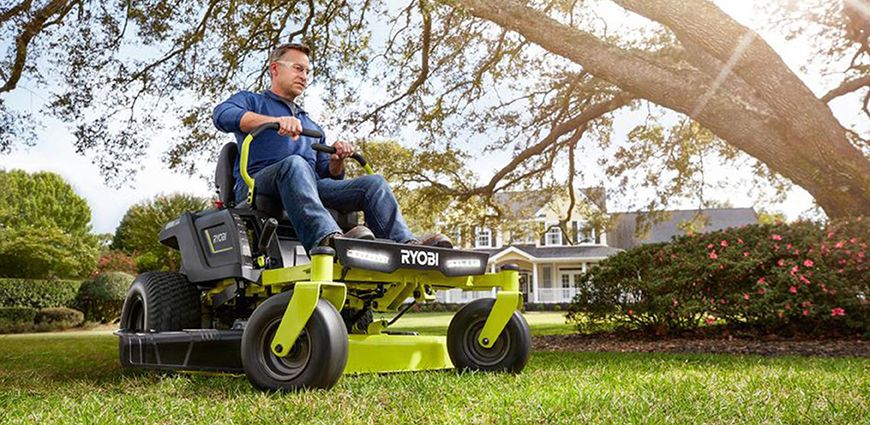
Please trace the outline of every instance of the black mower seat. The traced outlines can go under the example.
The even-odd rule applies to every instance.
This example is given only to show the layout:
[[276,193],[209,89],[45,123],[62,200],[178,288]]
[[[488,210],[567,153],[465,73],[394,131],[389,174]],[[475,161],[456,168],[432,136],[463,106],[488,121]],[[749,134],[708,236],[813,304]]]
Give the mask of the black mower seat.
[[[238,145],[234,141],[224,145],[221,150],[215,172],[215,184],[218,190],[219,199],[225,206],[243,209],[251,207],[245,200],[237,203],[235,199],[233,170],[238,152]],[[281,227],[293,227],[279,200],[263,195],[256,195],[254,201],[256,210],[261,211],[269,216],[278,220]],[[350,212],[342,213],[332,209],[327,209],[343,231],[347,231],[359,224],[357,212]]]

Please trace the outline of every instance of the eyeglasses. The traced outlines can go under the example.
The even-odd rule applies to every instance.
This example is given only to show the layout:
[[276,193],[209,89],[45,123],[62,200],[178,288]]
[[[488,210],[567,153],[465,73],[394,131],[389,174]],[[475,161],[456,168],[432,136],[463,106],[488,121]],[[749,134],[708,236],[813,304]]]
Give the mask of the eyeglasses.
[[312,70],[301,65],[293,62],[287,61],[273,61],[276,63],[284,65],[288,67],[295,72],[309,76],[312,74]]

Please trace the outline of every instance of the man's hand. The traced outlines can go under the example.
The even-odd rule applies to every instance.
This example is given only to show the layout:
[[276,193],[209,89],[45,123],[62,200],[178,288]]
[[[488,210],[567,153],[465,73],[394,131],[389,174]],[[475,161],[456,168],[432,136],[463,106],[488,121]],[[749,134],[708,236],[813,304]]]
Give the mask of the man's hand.
[[337,141],[332,145],[337,151],[329,157],[331,161],[341,161],[351,156],[354,152],[353,146],[349,143],[341,141]]
[[332,145],[336,150],[336,152],[330,156],[329,167],[330,176],[339,176],[344,170],[344,159],[350,157],[354,152],[353,146],[349,143],[341,141],[337,141]]
[[244,133],[249,133],[261,125],[274,122],[279,124],[278,134],[284,136],[290,136],[293,140],[297,140],[302,131],[302,125],[300,120],[292,116],[274,117],[263,115],[248,111],[241,116],[240,128]]
[[286,136],[290,136],[293,140],[297,140],[302,131],[302,125],[300,120],[294,117],[285,116],[283,117],[278,117],[274,118],[274,122],[277,122],[280,126],[277,132],[279,135]]

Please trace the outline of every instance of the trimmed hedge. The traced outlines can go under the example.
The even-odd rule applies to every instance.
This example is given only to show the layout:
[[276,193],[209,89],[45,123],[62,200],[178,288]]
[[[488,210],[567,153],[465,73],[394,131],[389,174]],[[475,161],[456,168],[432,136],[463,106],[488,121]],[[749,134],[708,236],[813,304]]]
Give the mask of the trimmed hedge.
[[28,323],[33,323],[37,313],[36,309],[28,307],[0,307],[0,322],[13,323],[11,324]]
[[870,241],[870,220],[857,218],[852,220],[835,221],[826,226],[810,222],[799,222],[791,224],[756,225],[676,238],[670,243],[645,245],[610,257],[584,275],[578,294],[572,302],[569,317],[585,330],[592,331],[614,325],[660,334],[693,330],[705,324],[719,324],[731,328],[783,334],[853,334],[870,332],[870,264],[867,260],[867,245]]
[[70,306],[74,301],[82,282],[78,280],[55,280],[8,278],[0,278],[0,307],[25,307],[40,308]]
[[120,315],[127,292],[134,279],[132,275],[121,272],[106,272],[82,283],[76,298],[76,305],[84,312],[86,320],[93,321],[108,322],[113,320]]
[[63,307],[52,307],[38,310],[33,320],[34,323],[38,325],[52,325],[61,328],[67,328],[76,326],[80,324],[84,321],[84,314],[80,311],[74,309]]

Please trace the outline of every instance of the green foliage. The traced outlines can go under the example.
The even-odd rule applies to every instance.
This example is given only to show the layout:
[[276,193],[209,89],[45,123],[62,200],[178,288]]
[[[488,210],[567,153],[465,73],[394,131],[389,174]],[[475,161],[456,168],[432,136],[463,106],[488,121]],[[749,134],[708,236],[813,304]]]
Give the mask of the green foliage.
[[138,270],[141,272],[155,270],[177,270],[180,265],[180,254],[176,251],[159,243],[158,236],[161,230],[166,223],[177,218],[184,213],[202,210],[207,207],[207,199],[184,194],[177,193],[170,195],[160,195],[150,200],[131,206],[122,219],[116,231],[112,244],[113,249],[120,250],[135,257]]
[[83,282],[77,295],[75,305],[82,309],[87,320],[92,321],[108,322],[120,316],[126,294],[134,278],[131,274],[120,272],[107,272],[87,281]]
[[644,245],[609,258],[590,270],[583,278],[578,293],[571,306],[569,317],[589,329],[614,323],[659,334],[694,329],[704,323],[724,323],[731,328],[749,328],[767,332],[823,334],[827,332],[860,333],[870,331],[870,265],[865,255],[870,238],[870,222],[861,217],[848,221],[836,221],[824,227],[810,222],[751,226],[677,238],[670,243]]
[[52,278],[57,277],[65,278],[86,276],[94,267],[99,245],[97,237],[89,234],[91,211],[86,201],[75,193],[71,186],[55,173],[41,172],[30,174],[20,170],[0,171],[0,185],[3,189],[0,195],[0,277]]
[[80,324],[84,321],[84,314],[80,311],[71,308],[63,307],[54,307],[52,308],[46,308],[38,310],[33,320],[35,324],[53,326],[57,328],[67,328],[76,326]]
[[77,195],[73,189],[60,175],[50,172],[38,172],[31,174],[21,170],[4,171],[0,169],[0,185],[3,189],[0,194],[0,227],[13,228],[56,228],[70,235],[82,235],[90,230],[91,211],[85,199]]
[[22,307],[39,308],[69,306],[73,304],[82,282],[77,280],[47,280],[4,278],[0,278],[0,307]]
[[94,236],[86,233],[69,233],[57,227],[41,227],[24,226],[17,228],[0,228],[0,277],[45,278],[70,278],[87,276],[94,269],[99,252],[98,242]]
[[29,307],[0,307],[0,323],[5,322],[8,324],[32,323],[37,314],[37,309]]

